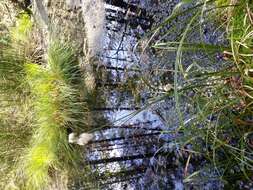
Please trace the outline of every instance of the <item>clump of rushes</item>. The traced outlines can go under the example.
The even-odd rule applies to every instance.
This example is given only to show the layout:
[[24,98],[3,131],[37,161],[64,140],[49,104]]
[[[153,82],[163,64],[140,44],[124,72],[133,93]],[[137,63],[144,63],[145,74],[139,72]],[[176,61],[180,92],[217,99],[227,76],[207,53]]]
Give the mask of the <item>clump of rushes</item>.
[[80,91],[77,87],[81,77],[73,51],[67,45],[57,42],[52,43],[48,51],[48,65],[45,67],[33,64],[27,64],[26,67],[27,81],[31,89],[31,93],[34,107],[35,117],[33,131],[33,135],[30,146],[27,149],[23,158],[23,170],[25,178],[25,184],[26,189],[43,189],[53,184],[54,175],[64,174],[68,168],[68,165],[75,164],[76,154],[67,142],[66,128],[77,124],[76,127],[85,120],[85,106],[80,100]]
[[29,33],[32,29],[32,23],[28,15],[22,14],[18,19],[17,26],[11,29],[9,41],[0,42],[0,74],[1,78],[0,82],[1,104],[0,118],[1,122],[0,131],[0,162],[1,168],[0,172],[1,176],[9,176],[5,179],[1,178],[0,183],[0,189],[24,189],[28,190],[53,189],[58,188],[62,189],[67,188],[68,176],[75,176],[78,172],[77,164],[80,158],[75,148],[69,146],[67,139],[67,128],[71,128],[75,131],[83,130],[85,126],[85,119],[87,108],[85,101],[85,88],[82,84],[82,75],[74,51],[69,45],[59,42],[51,42],[47,54],[47,65],[42,65],[34,64],[31,59],[27,59],[25,44],[29,42]]
[[[221,180],[224,184],[225,188],[236,188],[244,182],[248,183],[252,181],[253,172],[253,132],[252,128],[253,120],[252,113],[253,109],[252,105],[253,93],[252,43],[253,35],[253,5],[248,1],[199,1],[188,8],[179,9],[175,12],[159,26],[156,32],[178,17],[187,14],[192,15],[189,22],[180,35],[181,39],[175,42],[155,42],[154,48],[164,51],[176,51],[176,58],[174,68],[174,87],[164,95],[156,99],[154,103],[173,95],[176,102],[176,107],[179,117],[180,125],[176,132],[180,134],[176,141],[181,147],[184,152],[188,152],[188,159],[185,170],[185,183],[198,183],[208,181],[212,178]],[[229,42],[228,46],[219,45],[213,46],[202,41],[198,44],[189,42],[187,37],[192,34],[191,26],[202,31],[203,27],[204,15],[212,14],[213,6],[220,6],[215,12],[220,10],[221,7],[227,7],[225,13],[225,25],[224,30],[226,30]],[[216,54],[214,48],[216,46],[216,51],[220,51],[223,60],[227,66],[213,69],[205,65],[201,65],[195,60],[186,67],[182,61],[184,59],[185,51],[194,53],[198,50],[210,57],[210,62],[217,65],[217,59],[212,59]],[[187,169],[193,155],[200,156],[209,161],[207,166],[198,171],[188,174]],[[191,118],[184,118],[184,114],[180,113],[182,104],[182,100],[191,104]],[[169,30],[166,34],[170,34]],[[200,31],[200,36],[203,35]]]

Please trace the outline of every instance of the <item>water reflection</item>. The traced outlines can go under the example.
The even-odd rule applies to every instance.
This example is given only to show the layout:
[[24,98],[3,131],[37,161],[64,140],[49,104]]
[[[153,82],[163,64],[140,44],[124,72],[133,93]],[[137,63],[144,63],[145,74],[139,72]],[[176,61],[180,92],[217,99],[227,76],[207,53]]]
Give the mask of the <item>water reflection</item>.
[[[123,1],[106,0],[106,9],[107,29],[103,54],[100,56],[102,64],[96,66],[97,77],[96,82],[99,93],[98,99],[104,98],[105,102],[102,107],[95,109],[94,114],[103,113],[104,121],[103,128],[95,133],[96,138],[89,146],[87,152],[87,162],[91,165],[101,189],[124,190],[148,189],[146,190],[174,189],[181,190],[185,188],[183,184],[183,179],[185,175],[203,167],[201,156],[193,157],[186,170],[186,162],[190,155],[187,151],[179,150],[177,143],[173,140],[178,136],[172,133],[165,133],[162,131],[168,131],[178,126],[179,119],[176,110],[173,98],[169,98],[151,106],[143,111],[135,112],[146,105],[151,97],[156,97],[163,93],[164,88],[173,82],[173,72],[175,53],[169,53],[157,52],[152,49],[146,49],[144,54],[142,48],[136,48],[140,38],[149,32],[151,28],[168,16],[178,1],[135,0]],[[185,123],[190,122],[194,111],[186,100],[182,100],[184,103],[180,108],[184,115]],[[161,30],[160,39],[178,39],[178,32],[171,35],[164,35],[167,30]],[[177,30],[181,31],[188,19],[182,18],[185,22],[179,24]],[[199,60],[203,61],[204,57],[200,55],[195,55],[194,60]],[[213,185],[210,189],[215,189],[219,188],[219,184],[210,183]],[[188,58],[193,60],[193,55],[189,55]],[[185,61],[186,65],[190,61]],[[172,27],[168,25],[167,29]]]

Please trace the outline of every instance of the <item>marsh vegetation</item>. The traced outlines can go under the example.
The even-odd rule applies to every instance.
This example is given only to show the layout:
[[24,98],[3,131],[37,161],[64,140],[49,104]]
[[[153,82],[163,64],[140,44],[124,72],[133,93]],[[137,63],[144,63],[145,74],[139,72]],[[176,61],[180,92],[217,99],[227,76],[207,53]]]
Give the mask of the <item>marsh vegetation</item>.
[[0,92],[0,189],[44,190],[49,189],[151,189],[252,189],[253,154],[252,114],[253,84],[252,52],[253,26],[253,3],[249,0],[222,0],[148,1],[94,0],[66,2],[62,0],[44,2],[30,1],[11,1],[0,2]]

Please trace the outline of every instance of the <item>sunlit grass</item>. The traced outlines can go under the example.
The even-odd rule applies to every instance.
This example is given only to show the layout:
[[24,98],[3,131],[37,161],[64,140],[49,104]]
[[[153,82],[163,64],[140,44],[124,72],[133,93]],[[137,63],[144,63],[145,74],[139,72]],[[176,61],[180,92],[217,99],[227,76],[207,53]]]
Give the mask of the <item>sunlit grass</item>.
[[77,154],[68,146],[66,130],[68,126],[74,128],[79,126],[71,126],[76,123],[83,123],[84,117],[75,117],[80,115],[84,116],[85,108],[86,109],[80,101],[80,93],[79,88],[75,89],[79,84],[81,75],[74,58],[73,51],[67,45],[55,42],[51,45],[48,51],[48,65],[45,67],[33,64],[27,64],[26,67],[27,81],[31,89],[34,110],[35,114],[33,135],[30,147],[28,147],[23,160],[25,179],[27,180],[26,187],[36,189],[42,189],[47,186],[48,187],[53,181],[50,173],[65,171],[68,162],[74,168]]
[[[14,177],[14,171],[16,168],[16,164],[21,156],[26,146],[28,146],[31,135],[31,131],[33,112],[31,109],[29,97],[29,86],[25,83],[26,73],[24,67],[27,61],[25,52],[23,47],[29,37],[29,30],[32,28],[27,28],[27,30],[24,34],[24,30],[19,30],[23,27],[22,24],[23,18],[18,18],[16,27],[12,27],[12,34],[6,36],[5,40],[0,40],[0,96],[1,94],[0,106],[1,110],[0,115],[1,124],[0,129],[0,163],[1,167],[0,174],[2,176],[0,182],[0,188],[14,189],[15,185],[11,184],[11,188],[7,185]],[[26,16],[26,25],[32,24]],[[18,39],[14,38],[17,36],[21,37]]]
[[11,28],[10,31],[10,33],[12,40],[17,41],[23,42],[29,39],[28,36],[32,29],[33,25],[33,23],[31,21],[31,16],[24,12],[25,13],[21,13],[17,16],[19,17],[16,22],[16,26]]
[[75,132],[84,131],[86,126],[87,107],[85,102],[86,89],[83,83],[83,75],[79,67],[75,52],[70,45],[57,41],[52,41],[47,52],[47,64],[34,64],[32,58],[27,54],[29,46],[30,34],[33,25],[28,15],[22,14],[18,19],[16,27],[11,28],[9,41],[0,42],[0,77],[1,106],[0,117],[1,121],[0,132],[0,155],[1,167],[0,174],[7,177],[0,178],[0,189],[19,189],[34,190],[56,188],[67,188],[68,178],[74,178],[80,171],[77,165],[80,161],[80,155],[77,151],[77,147],[70,146],[67,140],[67,128],[72,128]]

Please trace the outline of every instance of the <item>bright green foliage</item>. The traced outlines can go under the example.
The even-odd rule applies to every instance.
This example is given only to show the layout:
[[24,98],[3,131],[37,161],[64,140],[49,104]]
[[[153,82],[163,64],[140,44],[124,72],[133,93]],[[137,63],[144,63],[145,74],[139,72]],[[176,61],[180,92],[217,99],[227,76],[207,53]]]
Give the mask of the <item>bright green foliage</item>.
[[29,15],[26,13],[20,13],[16,23],[16,26],[12,28],[11,29],[11,36],[12,40],[16,41],[20,41],[22,42],[26,41],[31,30],[33,25],[31,21],[30,15]]
[[31,89],[31,93],[36,117],[35,119],[33,136],[31,142],[31,147],[28,147],[26,155],[24,157],[24,168],[25,176],[27,181],[26,188],[31,189],[42,189],[52,183],[50,176],[50,172],[60,172],[65,170],[65,163],[73,163],[75,154],[70,148],[67,141],[66,129],[67,125],[79,119],[74,117],[73,111],[77,111],[84,114],[83,108],[79,106],[79,110],[73,110],[73,105],[82,105],[78,101],[79,91],[73,88],[73,84],[76,80],[80,80],[80,72],[77,67],[74,57],[73,51],[64,44],[53,43],[48,52],[48,63],[47,67],[31,64],[27,64],[26,67],[27,80]]
[[0,78],[1,107],[0,118],[1,123],[0,130],[0,149],[1,175],[6,175],[6,178],[0,180],[0,188],[33,190],[48,189],[54,184],[57,176],[67,176],[70,172],[79,173],[76,165],[79,160],[79,156],[73,148],[69,146],[67,139],[66,128],[70,127],[77,131],[85,128],[85,122],[86,108],[84,95],[85,89],[82,85],[82,75],[76,58],[75,53],[69,45],[57,41],[50,44],[47,55],[47,65],[36,65],[26,58],[25,45],[29,39],[29,33],[33,26],[29,16],[25,14],[21,14],[18,19],[16,27],[11,29],[11,40],[7,43],[0,43]]
[[231,0],[216,0],[217,7],[218,6],[220,6],[229,5],[230,1]]

